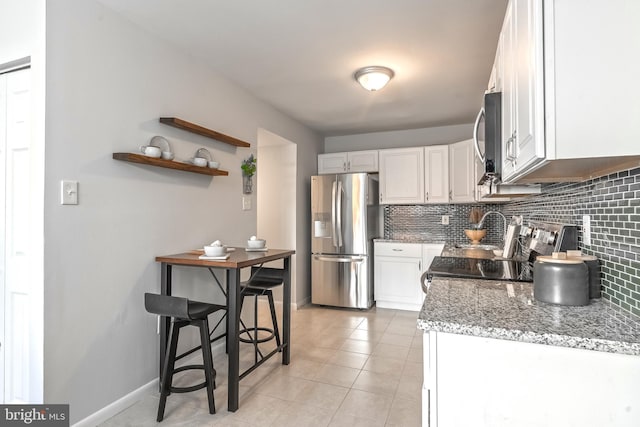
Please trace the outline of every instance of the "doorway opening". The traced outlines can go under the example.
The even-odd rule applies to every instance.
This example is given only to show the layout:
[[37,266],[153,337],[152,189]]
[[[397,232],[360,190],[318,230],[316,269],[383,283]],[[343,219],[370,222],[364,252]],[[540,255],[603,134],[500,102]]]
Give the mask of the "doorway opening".
[[[296,201],[297,149],[296,144],[264,129],[258,129],[257,156],[258,160],[257,175],[257,232],[259,236],[267,240],[269,247],[284,249],[296,249]],[[296,255],[293,255],[291,261],[291,275],[292,303],[296,303]],[[281,295],[275,294],[276,299],[281,299]]]

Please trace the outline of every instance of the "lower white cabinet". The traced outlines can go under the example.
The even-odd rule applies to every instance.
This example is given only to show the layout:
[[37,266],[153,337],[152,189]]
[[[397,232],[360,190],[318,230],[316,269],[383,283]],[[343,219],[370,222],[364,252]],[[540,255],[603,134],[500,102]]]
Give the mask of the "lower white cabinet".
[[481,427],[602,427],[631,427],[640,425],[640,357],[586,350],[437,332],[426,332],[424,336],[423,349],[424,367],[423,402],[423,426],[440,427],[468,426]]
[[441,253],[444,245],[436,244],[376,242],[374,246],[374,296],[376,307],[416,311],[421,309],[424,297],[420,281],[421,275],[429,266],[433,258]]

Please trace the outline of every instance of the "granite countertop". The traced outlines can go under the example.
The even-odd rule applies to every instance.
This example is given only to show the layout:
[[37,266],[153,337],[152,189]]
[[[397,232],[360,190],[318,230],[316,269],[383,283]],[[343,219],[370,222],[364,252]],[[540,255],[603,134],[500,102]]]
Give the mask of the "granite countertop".
[[373,242],[380,243],[401,243],[424,244],[445,244],[445,242],[443,241],[431,240],[427,240],[418,238],[414,239],[391,239],[379,238],[375,238]]
[[601,299],[592,300],[589,305],[581,307],[560,306],[536,301],[533,297],[533,285],[529,283],[464,279],[434,278],[428,289],[424,303],[418,319],[418,328],[427,331],[434,331],[542,344],[640,356],[640,319]]

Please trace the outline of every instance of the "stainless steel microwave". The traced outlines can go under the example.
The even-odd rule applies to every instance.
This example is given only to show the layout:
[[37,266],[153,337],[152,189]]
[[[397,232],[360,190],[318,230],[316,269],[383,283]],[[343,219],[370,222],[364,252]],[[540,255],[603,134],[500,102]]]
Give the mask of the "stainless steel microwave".
[[477,156],[483,164],[483,173],[477,185],[481,185],[488,181],[492,183],[499,183],[501,179],[501,103],[502,92],[493,92],[491,93],[485,93],[484,98],[483,105],[475,121],[473,137]]

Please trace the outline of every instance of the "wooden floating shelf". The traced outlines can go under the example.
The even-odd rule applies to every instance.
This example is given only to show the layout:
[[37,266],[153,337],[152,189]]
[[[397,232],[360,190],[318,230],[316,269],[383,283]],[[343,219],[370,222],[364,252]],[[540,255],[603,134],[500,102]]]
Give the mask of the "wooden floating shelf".
[[206,128],[175,117],[160,117],[159,122],[164,124],[187,131],[203,136],[238,147],[250,147],[250,144],[236,138]]
[[201,167],[186,163],[180,162],[173,160],[166,160],[158,158],[149,157],[141,154],[129,153],[113,153],[113,159],[135,163],[148,165],[191,172],[211,176],[228,176],[228,172],[223,170],[205,167]]

